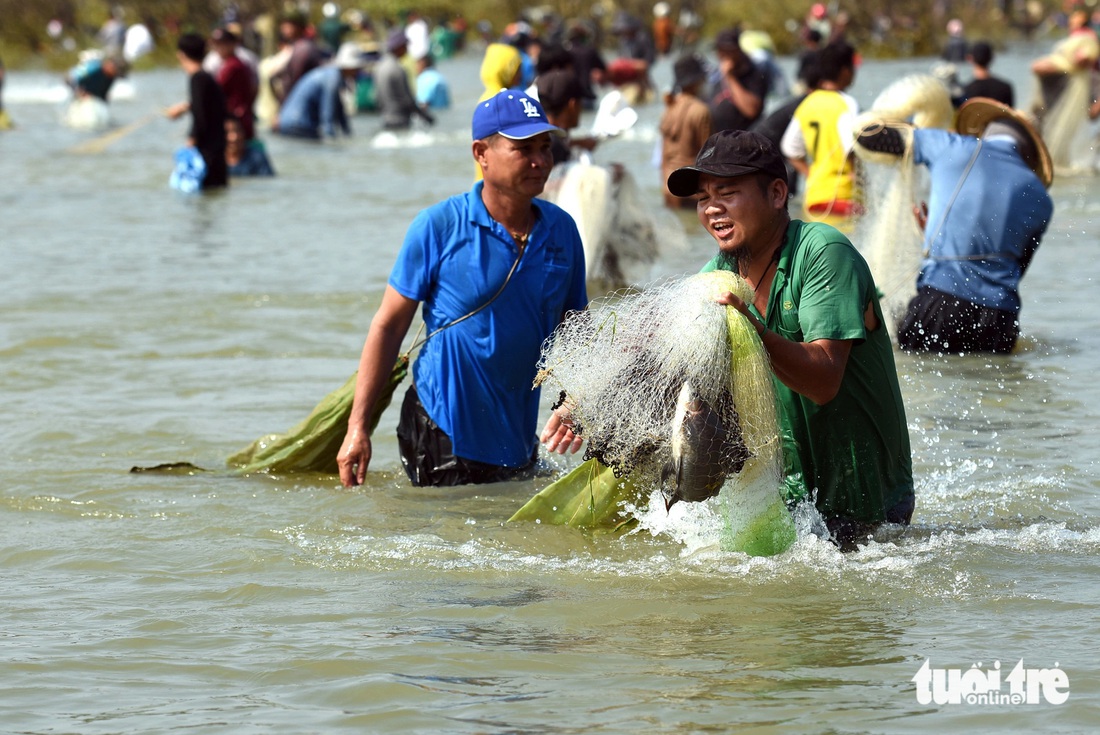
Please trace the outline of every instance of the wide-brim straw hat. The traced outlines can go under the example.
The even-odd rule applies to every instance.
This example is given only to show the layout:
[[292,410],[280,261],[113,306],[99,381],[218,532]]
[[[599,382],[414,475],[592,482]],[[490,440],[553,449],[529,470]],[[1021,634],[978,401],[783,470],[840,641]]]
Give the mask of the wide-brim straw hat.
[[337,68],[342,70],[361,69],[365,65],[362,50],[355,42],[346,42],[339,47],[332,64]]
[[1029,136],[1036,152],[1035,162],[1032,169],[1046,187],[1050,186],[1053,180],[1053,164],[1048,150],[1042,138],[1029,119],[1021,112],[993,99],[977,97],[967,100],[959,109],[956,119],[956,130],[962,134],[980,137],[990,123],[999,120],[1007,120],[1016,124]]

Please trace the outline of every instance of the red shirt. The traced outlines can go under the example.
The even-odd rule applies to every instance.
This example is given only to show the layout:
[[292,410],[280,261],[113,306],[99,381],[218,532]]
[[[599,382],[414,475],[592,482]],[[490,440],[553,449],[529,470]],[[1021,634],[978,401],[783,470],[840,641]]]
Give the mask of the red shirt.
[[254,117],[253,106],[257,93],[257,85],[253,72],[240,58],[234,56],[224,59],[218,71],[216,79],[223,92],[226,99],[227,112],[241,121],[245,137],[251,140],[254,136]]

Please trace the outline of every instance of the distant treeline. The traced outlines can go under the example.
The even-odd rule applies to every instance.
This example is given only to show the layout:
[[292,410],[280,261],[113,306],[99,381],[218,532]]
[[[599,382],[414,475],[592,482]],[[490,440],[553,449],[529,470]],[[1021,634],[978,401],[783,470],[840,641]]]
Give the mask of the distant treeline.
[[[306,12],[315,23],[322,18],[322,0],[45,0],[0,0],[0,49],[10,67],[33,56],[56,57],[56,63],[64,63],[80,49],[94,46],[97,32],[115,8],[122,10],[124,23],[143,22],[154,35],[163,54],[182,32],[196,30],[206,34],[224,19],[227,7],[232,7],[246,20],[266,13],[277,15],[295,7]],[[834,0],[824,3],[834,18],[841,13],[847,16],[847,38],[866,56],[894,56],[937,53],[944,39],[947,19],[961,18],[970,37],[986,37],[997,43],[1028,35],[1060,9],[1060,0]],[[377,24],[397,23],[407,10],[414,8],[433,22],[463,14],[473,34],[479,21],[488,20],[494,33],[532,9],[551,10],[564,18],[585,18],[607,26],[618,10],[630,11],[647,23],[653,16],[654,0],[551,0],[542,3],[529,0],[427,0],[422,3],[405,0],[338,1],[341,12],[356,9]],[[780,54],[798,50],[800,26],[813,2],[807,0],[668,0],[673,20],[684,10],[691,10],[703,19],[703,37],[711,37],[719,29],[738,23],[770,33]],[[52,20],[55,33],[60,28],[60,37],[47,31]]]

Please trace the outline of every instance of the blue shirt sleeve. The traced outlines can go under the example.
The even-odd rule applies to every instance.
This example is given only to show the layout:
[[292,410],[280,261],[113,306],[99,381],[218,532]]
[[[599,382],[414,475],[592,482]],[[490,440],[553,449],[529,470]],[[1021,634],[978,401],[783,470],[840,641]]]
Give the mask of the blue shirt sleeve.
[[941,155],[949,145],[953,134],[943,130],[932,128],[921,128],[914,130],[913,149],[914,161],[919,164],[929,165]]
[[418,214],[408,228],[404,241],[391,272],[388,283],[404,297],[418,301],[424,301],[428,296],[435,277],[435,268],[439,261],[439,244],[429,210],[424,210]]

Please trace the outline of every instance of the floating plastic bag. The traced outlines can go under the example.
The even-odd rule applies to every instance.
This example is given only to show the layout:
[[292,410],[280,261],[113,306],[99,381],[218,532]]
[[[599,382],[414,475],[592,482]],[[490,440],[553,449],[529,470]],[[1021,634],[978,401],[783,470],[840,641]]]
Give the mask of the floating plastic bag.
[[172,188],[185,193],[193,193],[200,190],[206,175],[206,164],[200,152],[194,146],[188,146],[177,150],[174,157],[175,167],[170,176],[169,184]]

